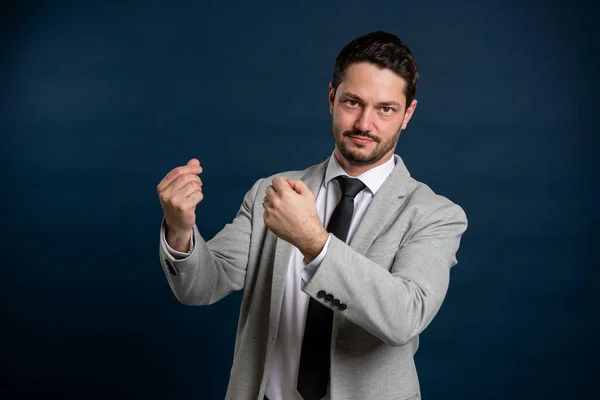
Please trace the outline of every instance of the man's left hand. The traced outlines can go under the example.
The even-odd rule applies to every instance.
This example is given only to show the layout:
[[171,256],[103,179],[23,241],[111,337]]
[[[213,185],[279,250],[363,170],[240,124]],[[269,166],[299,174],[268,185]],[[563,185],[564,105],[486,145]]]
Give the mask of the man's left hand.
[[314,195],[306,185],[300,180],[287,180],[281,176],[276,176],[266,190],[264,221],[266,225],[275,235],[297,247],[309,261],[315,258],[320,252],[328,237],[328,233],[321,223],[317,211]]

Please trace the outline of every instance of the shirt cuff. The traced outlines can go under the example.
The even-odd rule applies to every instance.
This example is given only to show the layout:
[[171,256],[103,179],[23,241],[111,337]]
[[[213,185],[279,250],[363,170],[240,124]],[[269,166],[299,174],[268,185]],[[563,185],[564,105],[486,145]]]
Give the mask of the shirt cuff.
[[194,234],[192,231],[192,234],[190,238],[190,248],[189,252],[182,252],[175,250],[171,248],[166,240],[165,233],[163,229],[162,235],[162,239],[164,242],[167,249],[172,256],[177,259],[180,259],[188,257],[193,251],[194,247]]
[[307,264],[304,258],[303,259],[304,268],[302,270],[302,279],[307,283],[308,283],[320,265],[327,252],[328,247],[331,239],[331,233],[329,233],[328,238],[319,255],[313,260]]

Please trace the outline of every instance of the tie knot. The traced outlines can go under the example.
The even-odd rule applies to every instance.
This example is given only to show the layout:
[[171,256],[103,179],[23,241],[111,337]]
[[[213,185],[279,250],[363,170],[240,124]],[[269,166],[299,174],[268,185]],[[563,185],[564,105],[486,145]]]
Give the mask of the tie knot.
[[339,182],[342,193],[342,195],[353,198],[361,191],[367,186],[361,181],[359,179],[341,175],[335,178]]

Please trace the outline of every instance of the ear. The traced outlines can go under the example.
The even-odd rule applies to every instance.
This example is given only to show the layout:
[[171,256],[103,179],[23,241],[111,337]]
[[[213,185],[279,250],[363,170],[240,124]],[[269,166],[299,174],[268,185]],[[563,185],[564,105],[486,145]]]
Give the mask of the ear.
[[333,110],[333,106],[335,99],[335,90],[333,87],[331,82],[330,81],[328,88],[329,96],[328,94],[329,101],[329,105],[330,113],[332,116]]
[[406,129],[407,125],[415,111],[417,105],[417,101],[416,99],[411,102],[410,106],[406,109],[404,119],[403,126],[402,124],[401,130],[402,130]]

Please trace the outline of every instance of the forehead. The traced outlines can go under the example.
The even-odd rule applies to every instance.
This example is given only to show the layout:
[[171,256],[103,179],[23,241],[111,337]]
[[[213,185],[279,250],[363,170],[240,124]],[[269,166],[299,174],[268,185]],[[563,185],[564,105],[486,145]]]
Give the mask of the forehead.
[[345,71],[344,76],[338,88],[338,93],[350,92],[360,97],[364,100],[372,103],[391,101],[396,101],[403,105],[405,101],[404,90],[406,83],[404,79],[389,69],[381,68],[371,63],[362,62],[352,64],[347,67]]

